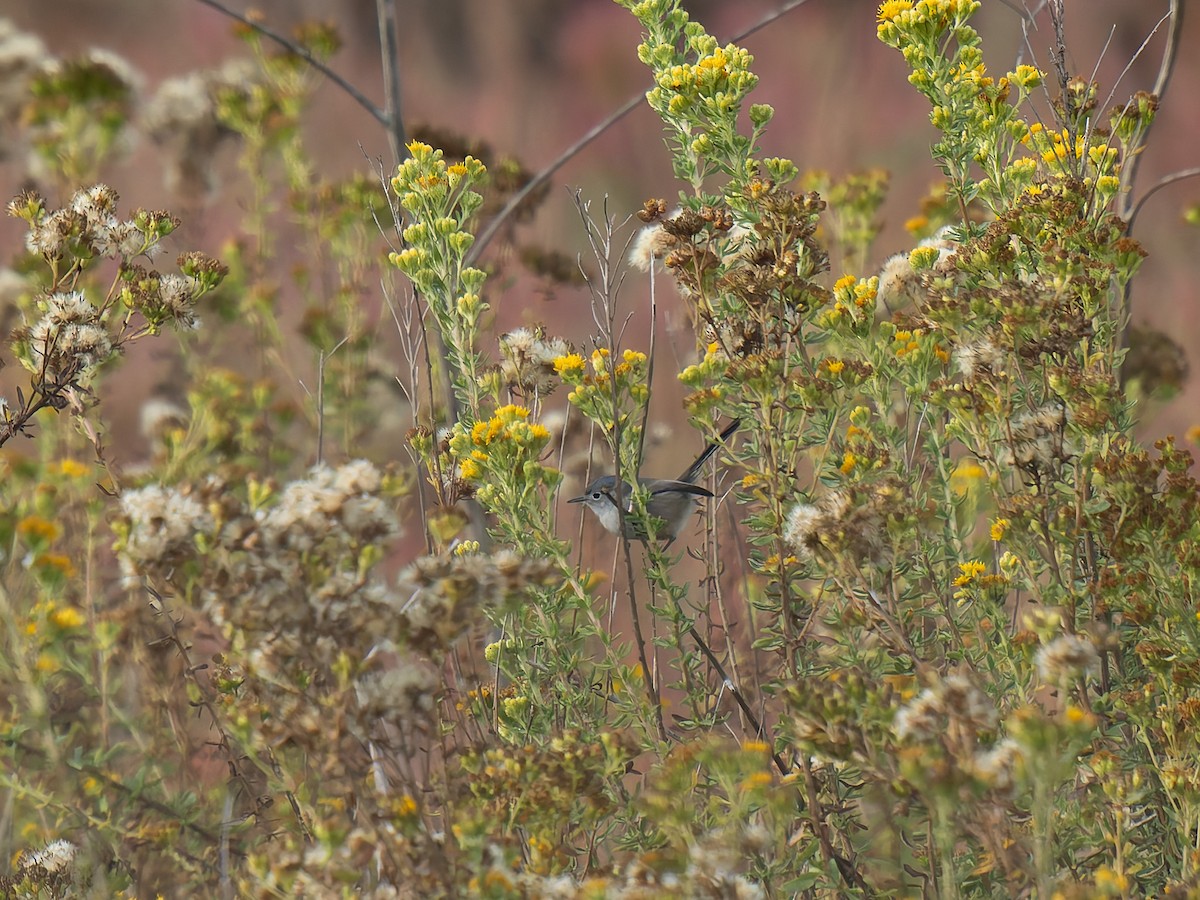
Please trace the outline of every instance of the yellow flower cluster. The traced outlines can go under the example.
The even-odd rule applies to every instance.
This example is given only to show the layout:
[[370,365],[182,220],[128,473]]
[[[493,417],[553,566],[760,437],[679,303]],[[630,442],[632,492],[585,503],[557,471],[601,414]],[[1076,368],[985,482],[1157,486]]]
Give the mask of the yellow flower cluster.
[[74,459],[66,458],[59,462],[57,467],[60,473],[65,476],[71,478],[83,478],[89,476],[93,470],[90,467]]
[[54,640],[86,626],[87,621],[82,611],[74,606],[59,606],[53,599],[37,602],[31,609],[23,628],[26,638],[37,639],[41,648],[35,663],[37,671],[48,674],[59,671],[62,667],[62,656]]
[[1035,67],[1027,65],[1018,65],[1016,70],[1008,75],[1008,80],[1016,84],[1022,89],[1027,91],[1037,87],[1042,83],[1044,75],[1040,70]]
[[959,564],[961,575],[955,578],[953,585],[960,587],[965,586],[977,580],[978,577],[986,571],[986,565],[978,561],[970,561]]
[[886,0],[877,11],[877,30],[880,40],[892,46],[897,46],[902,38],[928,40],[959,27],[977,11],[980,6],[979,0],[919,0],[915,3],[910,0]]
[[[471,182],[481,179],[486,173],[486,167],[478,160],[468,155],[463,162],[449,165],[443,160],[443,153],[420,141],[414,141],[406,145],[410,155],[399,167],[396,175],[392,180],[393,189],[404,201],[410,192],[427,195],[434,200],[443,199],[465,181]],[[405,207],[410,209],[410,203],[404,202]]]
[[573,383],[576,377],[582,376],[586,365],[583,356],[577,353],[572,353],[558,357],[553,360],[553,366],[557,374],[565,381]]
[[861,279],[847,273],[837,280],[833,287],[833,304],[822,313],[818,324],[826,328],[832,327],[844,317],[849,317],[855,324],[868,322],[873,315],[876,304],[879,280],[877,276]]
[[[1076,135],[1072,143],[1069,131],[1065,128],[1058,132],[1046,130],[1040,123],[1034,123],[1022,139],[1022,143],[1038,151],[1043,162],[1050,163],[1063,160],[1070,154],[1079,159],[1083,158],[1086,142],[1082,134]],[[1073,143],[1073,149],[1069,146]]]
[[892,350],[898,358],[913,353],[920,349],[920,345],[918,340],[922,334],[922,329],[916,329],[912,331],[904,330],[897,330],[893,336]]
[[881,23],[891,23],[901,26],[914,22],[937,21],[953,21],[968,17],[980,7],[978,0],[919,0],[915,3],[911,0],[887,0],[878,8],[877,21]]
[[40,516],[31,515],[23,518],[17,523],[16,529],[18,534],[28,542],[40,544],[51,543],[59,537],[61,529],[57,524]]
[[487,422],[476,422],[471,431],[471,442],[478,448],[482,449],[503,441],[511,441],[521,446],[526,446],[548,440],[550,432],[540,424],[527,422],[530,413],[527,408],[511,404],[499,408]]
[[[567,399],[595,422],[612,422],[617,413],[612,408],[614,392],[619,406],[624,396],[639,404],[644,402],[648,396],[646,377],[648,358],[645,353],[633,350],[624,350],[618,363],[608,348],[596,348],[587,360],[579,354],[573,353],[554,359],[553,366],[564,382],[574,386]],[[591,372],[586,371],[590,364]]]
[[959,564],[961,574],[953,580],[952,585],[959,589],[952,596],[961,603],[965,601],[970,597],[972,588],[986,589],[1005,586],[1009,581],[1004,575],[996,574],[986,574],[986,565],[979,561],[969,561]]
[[677,377],[682,384],[698,389],[708,382],[718,377],[727,367],[729,360],[719,343],[714,341],[707,345],[703,359],[699,363],[690,365],[684,368]]
[[460,472],[463,479],[470,481],[479,481],[488,470],[496,467],[509,468],[518,457],[527,458],[537,455],[549,440],[551,434],[543,425],[527,422],[530,412],[527,408],[511,404],[499,408],[488,420],[474,423],[465,442],[461,434],[451,439],[451,447],[459,459]]
[[[469,156],[462,162],[449,165],[442,159],[442,151],[415,140],[408,145],[410,155],[399,167],[391,185],[402,206],[411,216],[412,222],[403,232],[405,247],[389,256],[390,261],[414,282],[418,289],[436,300],[435,310],[442,319],[457,314],[473,324],[486,307],[478,295],[486,276],[481,270],[463,266],[463,259],[474,242],[474,235],[467,230],[467,223],[483,202],[482,195],[470,188],[486,179],[486,170],[482,163]],[[450,295],[445,286],[453,284],[462,289],[457,297]]]
[[695,64],[681,63],[663,69],[657,75],[657,86],[648,97],[652,106],[665,105],[666,110],[675,115],[683,114],[699,100],[717,104],[743,96],[755,87],[758,79],[749,70],[754,58],[746,50],[731,44],[723,48],[717,47],[714,39],[704,42],[709,45]]

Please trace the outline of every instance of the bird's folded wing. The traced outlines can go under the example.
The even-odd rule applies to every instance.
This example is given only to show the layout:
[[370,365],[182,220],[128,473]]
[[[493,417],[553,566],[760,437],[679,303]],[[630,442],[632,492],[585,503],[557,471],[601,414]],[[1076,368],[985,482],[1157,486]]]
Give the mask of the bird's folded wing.
[[661,480],[654,482],[650,496],[671,492],[677,492],[710,497],[714,496],[711,491],[696,484],[684,481]]

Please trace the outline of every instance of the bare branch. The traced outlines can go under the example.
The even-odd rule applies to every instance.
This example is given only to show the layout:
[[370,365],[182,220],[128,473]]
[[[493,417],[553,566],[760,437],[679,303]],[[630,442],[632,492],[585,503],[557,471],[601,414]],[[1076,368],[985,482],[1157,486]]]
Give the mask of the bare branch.
[[335,84],[382,125],[390,130],[391,126],[386,112],[375,105],[352,84],[334,71],[299,44],[264,25],[232,10],[216,0],[196,0],[218,11],[224,15],[241,23],[301,58]]
[[1127,233],[1132,233],[1134,222],[1141,209],[1148,199],[1160,190],[1170,185],[1189,178],[1200,176],[1200,167],[1195,167],[1175,172],[1163,177],[1157,183],[1138,199],[1127,220]]
[[386,121],[382,123],[387,128],[389,141],[393,155],[393,161],[397,163],[407,157],[407,139],[401,111],[401,100],[398,43],[396,37],[396,11],[395,0],[376,0],[385,97]]
[[[1183,7],[1182,0],[1170,0],[1170,7],[1167,15],[1170,19],[1166,43],[1160,64],[1159,71],[1152,93],[1161,101],[1169,86],[1177,57],[1182,30]],[[1132,190],[1140,163],[1141,153],[1133,155],[1126,163],[1127,169],[1125,180]],[[1130,231],[1136,210],[1150,193],[1141,198],[1133,208],[1129,210],[1128,218]],[[1153,125],[1153,120],[1142,133],[1141,138],[1143,147],[1149,132]],[[1147,42],[1162,23],[1161,18],[1151,35],[1146,38]],[[1151,188],[1150,194],[1159,188]]]

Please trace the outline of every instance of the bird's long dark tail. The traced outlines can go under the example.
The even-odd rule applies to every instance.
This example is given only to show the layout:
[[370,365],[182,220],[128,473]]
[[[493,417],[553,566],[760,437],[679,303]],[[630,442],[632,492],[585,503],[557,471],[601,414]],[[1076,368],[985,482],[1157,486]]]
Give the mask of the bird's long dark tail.
[[740,425],[741,421],[739,417],[732,421],[721,433],[718,440],[710,443],[695,461],[679,476],[678,481],[693,483],[697,480],[704,466],[708,461],[725,443]]

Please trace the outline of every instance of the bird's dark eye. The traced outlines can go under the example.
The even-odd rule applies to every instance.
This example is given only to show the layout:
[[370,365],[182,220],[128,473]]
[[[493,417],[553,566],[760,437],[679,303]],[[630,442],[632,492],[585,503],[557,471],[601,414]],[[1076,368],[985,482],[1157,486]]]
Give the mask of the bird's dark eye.
[[594,491],[590,497],[594,500],[600,500],[603,496],[602,492],[598,491]]

